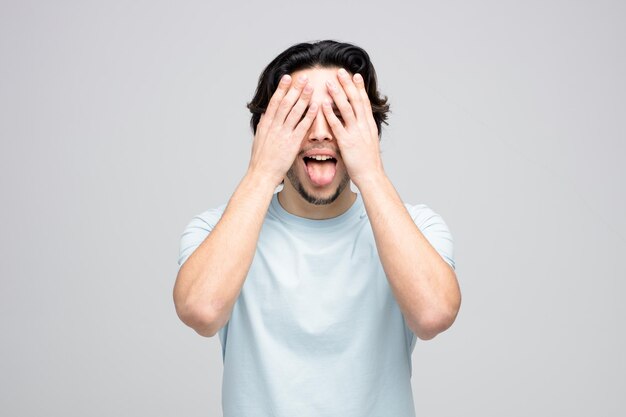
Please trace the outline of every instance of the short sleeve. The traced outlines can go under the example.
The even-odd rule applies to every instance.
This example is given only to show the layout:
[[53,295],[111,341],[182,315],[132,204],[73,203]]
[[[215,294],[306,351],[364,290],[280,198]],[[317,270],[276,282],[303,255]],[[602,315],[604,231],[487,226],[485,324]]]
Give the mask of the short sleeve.
[[426,238],[444,260],[455,270],[454,249],[454,243],[452,235],[447,225],[441,216],[435,212],[425,204],[420,204],[413,206],[408,206],[409,211],[415,223]]
[[206,238],[217,223],[221,217],[221,216],[225,207],[224,205],[217,208],[208,210],[193,217],[186,227],[181,235],[180,240],[178,263],[179,269],[184,263]]

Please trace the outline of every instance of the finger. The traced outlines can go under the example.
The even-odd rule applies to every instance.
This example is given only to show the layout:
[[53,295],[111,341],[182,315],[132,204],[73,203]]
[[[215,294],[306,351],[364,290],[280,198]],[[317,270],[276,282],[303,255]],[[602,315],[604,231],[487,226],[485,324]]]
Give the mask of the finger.
[[322,108],[325,117],[333,133],[336,138],[341,138],[345,137],[346,131],[345,127],[341,121],[333,111],[331,102],[327,100],[323,103]]
[[273,119],[272,126],[282,126],[287,116],[298,99],[301,94],[303,89],[306,84],[308,79],[306,75],[301,75],[292,85],[287,93],[280,102],[280,103]]
[[287,117],[283,126],[289,130],[293,130],[294,126],[302,119],[312,95],[313,89],[311,84],[307,83],[302,92],[298,100],[292,109]]
[[303,138],[306,133],[309,129],[317,115],[318,107],[317,103],[312,102],[309,107],[307,111],[302,119],[298,124],[294,130],[294,137],[299,138]]
[[361,74],[356,73],[353,78],[356,87],[361,97],[362,105],[365,113],[369,128],[372,133],[378,133],[377,125],[373,115],[373,109],[370,102],[368,94],[366,90],[364,80]]
[[261,118],[259,125],[265,126],[269,127],[271,125],[278,107],[283,98],[286,94],[290,85],[291,85],[292,80],[289,74],[285,74],[281,79],[277,88],[273,94],[266,109]]
[[352,107],[357,120],[363,120],[365,115],[362,103],[362,98],[350,75],[344,68],[340,68],[338,72],[338,78],[341,84]]
[[356,119],[355,114],[350,103],[348,102],[347,97],[343,89],[333,81],[327,80],[326,84],[328,91],[340,112],[343,118],[346,123],[346,125],[350,126],[356,123]]

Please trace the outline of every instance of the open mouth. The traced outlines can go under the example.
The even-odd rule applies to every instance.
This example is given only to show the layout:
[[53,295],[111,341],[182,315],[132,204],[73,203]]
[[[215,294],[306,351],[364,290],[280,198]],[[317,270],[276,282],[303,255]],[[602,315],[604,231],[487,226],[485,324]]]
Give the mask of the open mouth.
[[335,178],[337,161],[335,158],[328,156],[322,157],[304,157],[303,159],[309,178],[314,185],[323,186],[330,184]]

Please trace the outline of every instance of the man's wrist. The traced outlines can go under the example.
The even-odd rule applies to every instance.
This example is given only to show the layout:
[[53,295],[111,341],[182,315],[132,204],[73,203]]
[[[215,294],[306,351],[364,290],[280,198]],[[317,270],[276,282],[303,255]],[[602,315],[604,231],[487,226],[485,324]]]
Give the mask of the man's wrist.
[[379,170],[373,171],[367,175],[352,179],[352,181],[359,190],[369,187],[378,185],[387,181],[388,181],[385,171],[381,169]]
[[246,173],[244,177],[245,182],[249,183],[253,187],[262,189],[273,192],[277,187],[279,183],[273,178],[266,174],[253,170],[249,169]]

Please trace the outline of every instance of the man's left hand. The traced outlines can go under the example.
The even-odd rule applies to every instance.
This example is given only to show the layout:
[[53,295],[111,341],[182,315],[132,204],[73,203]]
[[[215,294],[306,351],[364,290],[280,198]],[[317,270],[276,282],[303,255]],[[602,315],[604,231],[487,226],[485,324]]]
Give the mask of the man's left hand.
[[334,114],[330,100],[322,104],[323,111],[336,139],[341,152],[341,156],[350,177],[356,186],[370,178],[375,177],[384,173],[380,154],[378,129],[372,113],[372,108],[367,94],[362,76],[357,73],[352,77],[343,68],[338,71],[337,75],[340,85],[332,81],[327,81],[327,88],[341,115],[343,122]]

